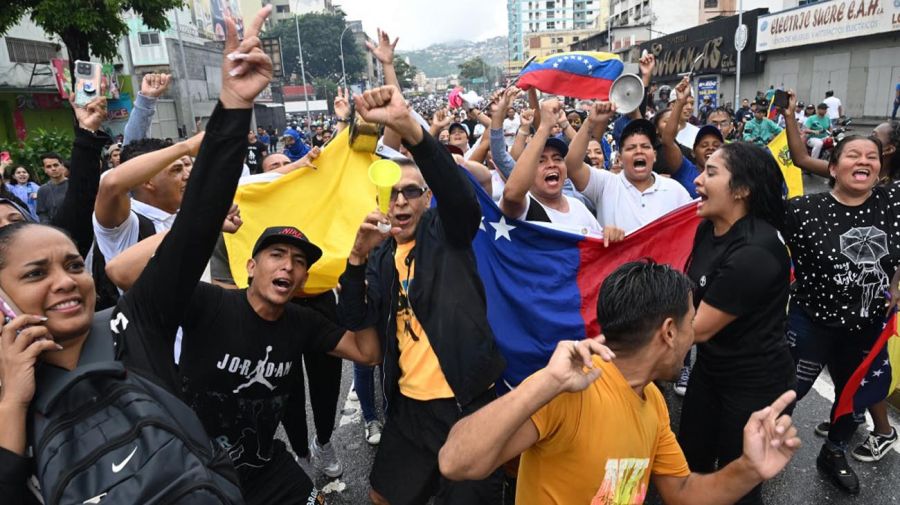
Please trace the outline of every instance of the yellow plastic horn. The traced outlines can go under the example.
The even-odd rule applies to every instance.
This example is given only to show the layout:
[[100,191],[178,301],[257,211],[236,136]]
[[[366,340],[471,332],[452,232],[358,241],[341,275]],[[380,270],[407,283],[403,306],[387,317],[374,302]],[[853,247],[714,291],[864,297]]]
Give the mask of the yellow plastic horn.
[[374,162],[369,166],[368,173],[370,181],[378,187],[379,202],[379,208],[383,214],[387,214],[389,208],[391,192],[393,187],[401,178],[401,168],[396,162],[386,159],[381,159]]

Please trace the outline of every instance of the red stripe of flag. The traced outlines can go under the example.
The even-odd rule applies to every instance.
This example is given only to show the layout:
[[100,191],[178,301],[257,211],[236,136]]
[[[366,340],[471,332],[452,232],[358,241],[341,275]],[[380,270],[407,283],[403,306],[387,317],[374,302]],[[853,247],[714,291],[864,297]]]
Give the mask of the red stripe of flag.
[[579,75],[564,71],[552,69],[531,70],[522,74],[517,85],[520,89],[527,90],[533,86],[543,92],[575,98],[609,100],[609,92],[613,82],[612,80],[589,76]]
[[[848,381],[842,392],[837,404],[832,421],[832,423],[836,422],[842,416],[853,413],[855,409],[854,398],[860,387],[862,381],[870,371],[872,363],[879,358],[880,353],[897,329],[897,312],[895,311],[889,319],[880,335],[866,357]],[[860,409],[869,405],[860,405]]]

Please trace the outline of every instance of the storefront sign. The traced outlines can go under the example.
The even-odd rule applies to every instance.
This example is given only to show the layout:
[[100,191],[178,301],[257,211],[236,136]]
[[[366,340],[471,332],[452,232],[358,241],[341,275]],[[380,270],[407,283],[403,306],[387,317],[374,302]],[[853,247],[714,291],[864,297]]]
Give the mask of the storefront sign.
[[718,99],[719,81],[717,76],[707,76],[698,78],[698,95],[697,102],[698,106],[703,103],[705,98],[709,97],[713,108],[718,107]]
[[836,40],[884,33],[900,29],[900,2],[893,0],[831,0],[759,17],[757,24],[756,51],[761,52],[813,44],[832,42]]
[[[737,67],[737,52],[735,48],[735,34],[738,27],[738,16],[731,16],[710,23],[665,36],[640,44],[640,49],[655,55],[657,62],[653,75],[656,80],[665,81],[674,81],[679,79],[680,75],[690,71],[692,63],[698,56],[702,56],[694,69],[697,74],[734,74]],[[742,51],[741,72],[746,75],[761,72],[761,64],[756,52],[755,30],[750,30],[746,48]],[[750,26],[756,26],[757,16],[766,11],[760,8],[743,13],[743,21]]]

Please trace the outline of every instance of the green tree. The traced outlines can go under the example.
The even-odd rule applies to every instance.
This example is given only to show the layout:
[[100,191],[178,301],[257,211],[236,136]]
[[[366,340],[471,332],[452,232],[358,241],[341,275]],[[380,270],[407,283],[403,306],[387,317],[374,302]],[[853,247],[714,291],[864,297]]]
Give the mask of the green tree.
[[460,79],[471,80],[477,78],[487,78],[490,67],[480,56],[476,56],[476,57],[469,59],[458,65]]
[[3,6],[0,10],[0,36],[2,36],[25,15],[48,33],[58,35],[68,50],[70,70],[74,73],[74,60],[89,60],[92,54],[105,59],[114,59],[118,54],[117,42],[120,38],[127,35],[129,31],[127,24],[122,20],[122,13],[131,10],[141,17],[144,24],[152,29],[163,31],[168,28],[167,10],[183,6],[184,0],[3,0]]
[[[302,15],[297,19],[303,51],[304,66],[309,75],[340,82],[342,74],[340,42],[341,34],[345,27],[345,14],[338,10],[336,14],[312,13]],[[286,78],[292,74],[300,75],[299,55],[297,41],[297,30],[293,18],[282,21],[262,35],[266,37],[280,36],[281,41],[284,69]],[[363,55],[352,31],[347,29],[343,37],[344,64],[349,84],[362,72],[364,65]]]
[[398,56],[394,56],[394,68],[401,86],[401,89],[408,89],[413,87],[413,82],[418,70],[416,66],[414,65],[407,64],[405,60]]

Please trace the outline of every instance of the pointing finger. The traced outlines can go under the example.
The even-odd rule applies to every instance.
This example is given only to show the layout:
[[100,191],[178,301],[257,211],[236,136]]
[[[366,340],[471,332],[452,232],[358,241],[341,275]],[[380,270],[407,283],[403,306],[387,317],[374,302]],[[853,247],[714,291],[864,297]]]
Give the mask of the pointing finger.
[[250,24],[245,30],[244,36],[249,38],[258,36],[266,19],[272,11],[272,4],[268,4],[258,11]]

